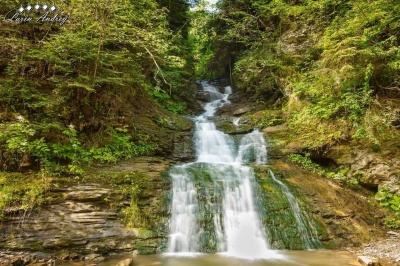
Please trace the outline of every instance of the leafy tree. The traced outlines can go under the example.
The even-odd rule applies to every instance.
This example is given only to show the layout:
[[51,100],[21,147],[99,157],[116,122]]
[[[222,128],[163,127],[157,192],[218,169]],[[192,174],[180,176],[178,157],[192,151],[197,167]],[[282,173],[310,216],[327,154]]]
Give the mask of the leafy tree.
[[[4,129],[0,141],[1,148],[10,159],[14,156],[15,161],[3,164],[3,168],[12,169],[33,157],[41,167],[55,163],[65,163],[72,166],[88,163],[94,159],[114,162],[118,159],[150,151],[152,146],[142,142],[146,138],[135,130],[136,125],[127,124],[125,116],[132,116],[129,109],[139,105],[136,101],[147,101],[159,91],[166,100],[158,102],[178,113],[185,108],[180,97],[183,80],[190,82],[190,67],[187,63],[190,56],[190,49],[183,52],[186,42],[181,31],[176,28],[188,24],[181,21],[188,9],[188,5],[182,1],[179,6],[183,8],[175,17],[174,10],[163,8],[154,0],[134,0],[91,1],[73,0],[57,3],[57,7],[71,17],[71,21],[62,26],[56,24],[32,22],[21,24],[2,21],[2,30],[0,37],[4,45],[1,49],[0,75],[3,82],[0,88],[0,105],[5,112],[1,117]],[[6,1],[5,9],[13,8],[20,5],[15,1]],[[24,130],[35,132],[29,136]],[[96,137],[91,137],[95,133]]]

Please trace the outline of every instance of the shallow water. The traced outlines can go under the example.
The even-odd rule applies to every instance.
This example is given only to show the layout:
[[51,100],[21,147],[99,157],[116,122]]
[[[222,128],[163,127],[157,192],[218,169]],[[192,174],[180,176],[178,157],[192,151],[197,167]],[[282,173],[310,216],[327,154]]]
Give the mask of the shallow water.
[[[177,257],[161,255],[141,255],[134,257],[134,266],[279,266],[361,266],[356,260],[356,256],[346,251],[326,250],[318,250],[308,251],[300,250],[298,251],[277,251],[285,258],[277,260],[245,260],[213,254],[209,254],[199,255],[195,257]],[[118,261],[125,257],[119,257],[117,258],[110,258],[105,261],[100,263],[82,262],[58,262],[57,266],[81,266],[85,265],[108,266],[115,266]]]

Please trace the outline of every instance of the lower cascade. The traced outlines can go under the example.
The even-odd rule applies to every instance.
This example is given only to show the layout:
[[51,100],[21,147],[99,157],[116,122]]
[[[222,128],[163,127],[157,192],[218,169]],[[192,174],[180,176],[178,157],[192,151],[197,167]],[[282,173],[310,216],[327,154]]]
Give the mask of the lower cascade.
[[[231,86],[226,87],[224,93],[220,93],[217,88],[203,81],[203,90],[209,94],[211,101],[204,106],[205,112],[195,118],[195,130],[194,139],[197,157],[196,162],[186,164],[173,167],[168,174],[172,180],[172,193],[171,216],[169,223],[170,232],[168,241],[167,254],[178,255],[191,255],[199,253],[211,253],[218,252],[223,255],[247,259],[278,259],[284,257],[277,252],[271,249],[270,240],[261,219],[256,202],[255,192],[257,186],[254,173],[251,167],[244,164],[253,162],[262,165],[267,163],[267,153],[265,141],[262,133],[257,130],[245,135],[237,146],[232,137],[218,130],[211,120],[217,110],[229,102],[228,97],[232,92]],[[287,197],[299,228],[300,235],[307,249],[318,247],[316,237],[309,229],[309,223],[301,213],[296,200],[286,185],[276,178],[271,171],[271,178],[282,187],[282,191]]]

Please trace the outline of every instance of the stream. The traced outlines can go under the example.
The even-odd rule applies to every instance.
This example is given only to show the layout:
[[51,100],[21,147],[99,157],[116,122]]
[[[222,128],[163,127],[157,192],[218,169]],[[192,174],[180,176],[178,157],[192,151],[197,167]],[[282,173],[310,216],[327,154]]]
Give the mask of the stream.
[[[283,260],[276,260],[272,259],[268,260],[246,260],[212,254],[204,254],[193,257],[174,257],[159,255],[139,255],[133,258],[133,262],[132,266],[322,266],[361,266],[354,257],[354,255],[346,251],[328,250],[315,250],[311,251],[307,250],[297,250],[295,251],[279,251],[281,255],[286,258]],[[97,263],[85,262],[56,261],[56,266],[86,266],[90,265],[101,266],[116,266],[123,258],[132,258],[132,256],[117,256],[113,257],[109,257],[106,261]]]

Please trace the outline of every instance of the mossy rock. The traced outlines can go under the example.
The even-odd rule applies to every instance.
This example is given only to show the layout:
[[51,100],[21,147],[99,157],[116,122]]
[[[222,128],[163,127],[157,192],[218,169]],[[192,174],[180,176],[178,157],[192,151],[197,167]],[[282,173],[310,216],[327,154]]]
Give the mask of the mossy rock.
[[271,126],[275,126],[280,125],[285,123],[285,121],[283,117],[283,114],[281,110],[275,110],[268,109],[260,111],[259,111],[247,116],[246,115],[246,119],[250,121],[251,125],[258,128],[263,128]]
[[136,234],[136,238],[138,239],[142,239],[144,240],[158,238],[159,236],[158,232],[157,232],[154,230],[146,228],[137,228],[136,230],[135,228]]
[[251,132],[255,129],[252,125],[245,123],[239,123],[239,125],[238,126],[234,125],[232,120],[230,119],[232,118],[221,118],[217,117],[214,121],[218,129],[223,132],[227,134],[235,135],[240,134],[246,134]]

